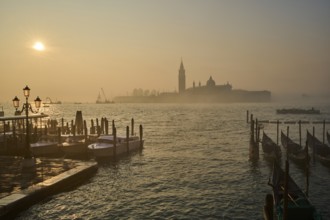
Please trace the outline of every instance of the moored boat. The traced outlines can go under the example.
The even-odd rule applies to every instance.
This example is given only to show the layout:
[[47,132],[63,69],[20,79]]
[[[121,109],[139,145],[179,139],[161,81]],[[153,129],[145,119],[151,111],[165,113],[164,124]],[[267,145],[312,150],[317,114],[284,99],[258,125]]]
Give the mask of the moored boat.
[[[127,142],[127,138],[122,136],[118,136],[115,140],[113,135],[103,135],[99,137],[98,137],[96,142],[92,144],[88,145],[88,150],[90,150],[96,158],[105,157],[111,157],[118,156],[124,153],[126,153],[132,150],[136,150],[140,148],[141,144],[141,142],[138,136],[130,136]],[[142,139],[142,143],[143,145],[143,141]]]
[[325,144],[324,144],[314,136],[307,131],[307,137],[309,148],[310,146],[313,150],[313,155],[323,164],[330,166],[330,148]]
[[57,156],[63,153],[62,152],[60,149],[57,138],[56,136],[43,135],[45,136],[41,136],[37,142],[30,144],[30,148],[33,155],[37,157],[42,156]]
[[281,157],[281,150],[280,146],[275,143],[265,132],[263,132],[262,143],[262,147],[265,157],[271,158],[278,159]]
[[276,112],[278,114],[320,114],[320,110],[317,110],[313,108],[309,109],[290,108],[288,109],[277,109]]
[[311,203],[306,195],[290,176],[291,175],[287,174],[288,179],[287,180],[287,190],[285,190],[285,173],[277,162],[274,163],[272,177],[268,184],[272,187],[273,193],[273,198],[274,210],[278,219],[280,220],[284,219],[284,212],[285,207],[284,206],[286,195],[285,193],[287,192],[287,219],[312,220],[321,220],[322,216],[320,214],[316,209]]
[[87,144],[88,146],[87,140],[86,140],[84,135],[80,135],[76,136],[70,136],[66,137],[65,141],[62,143],[60,145],[61,150],[65,153],[66,156],[81,157],[85,157],[88,155],[88,151]]
[[306,153],[307,147],[306,145],[304,149],[303,150],[302,146],[296,143],[281,131],[281,140],[282,146],[286,149],[289,159],[290,159],[295,162],[300,163],[306,163],[309,159],[308,153]]

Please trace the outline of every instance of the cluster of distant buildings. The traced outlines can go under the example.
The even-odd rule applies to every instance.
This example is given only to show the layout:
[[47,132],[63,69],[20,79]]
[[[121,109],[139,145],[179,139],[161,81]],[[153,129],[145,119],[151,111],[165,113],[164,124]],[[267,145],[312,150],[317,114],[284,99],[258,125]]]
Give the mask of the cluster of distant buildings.
[[171,102],[213,102],[269,102],[271,98],[271,92],[266,90],[262,91],[256,91],[236,90],[232,89],[232,85],[228,83],[221,85],[216,85],[216,83],[213,79],[212,76],[207,80],[206,85],[202,85],[200,81],[197,87],[194,81],[192,88],[186,88],[186,77],[184,65],[182,59],[181,62],[178,77],[178,92],[172,92],[160,93],[159,95],[145,96],[119,96],[114,98],[115,103],[123,103],[128,102],[132,103],[144,102],[149,103],[158,102],[162,103]]

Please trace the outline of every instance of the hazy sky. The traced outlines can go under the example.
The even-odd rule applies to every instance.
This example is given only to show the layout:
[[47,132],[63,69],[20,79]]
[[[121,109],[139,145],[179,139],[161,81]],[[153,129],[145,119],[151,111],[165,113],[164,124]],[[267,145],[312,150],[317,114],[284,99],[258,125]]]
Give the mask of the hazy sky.
[[[21,0],[0,0],[0,101],[10,101],[16,94],[23,99],[22,90],[27,84],[31,89],[31,99],[38,95],[43,99],[48,96],[55,100],[70,101],[85,101],[94,102],[101,88],[104,88],[108,98],[119,95],[131,94],[134,88],[138,88],[170,92],[178,90],[178,71],[182,57],[186,72],[186,86],[191,88],[193,81],[205,84],[211,75],[217,84],[231,83],[234,89],[261,90],[270,90],[273,94],[284,93],[330,94],[330,0],[279,0],[275,1],[261,0],[124,0],[117,1],[105,0]],[[33,50],[32,45],[37,41],[43,42],[46,49],[42,52]]]

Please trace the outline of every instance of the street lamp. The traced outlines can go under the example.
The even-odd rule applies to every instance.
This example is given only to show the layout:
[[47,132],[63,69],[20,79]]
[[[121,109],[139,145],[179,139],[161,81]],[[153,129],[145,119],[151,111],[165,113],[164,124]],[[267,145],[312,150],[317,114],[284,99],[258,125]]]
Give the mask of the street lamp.
[[34,165],[34,161],[32,159],[32,154],[30,148],[30,130],[28,118],[29,114],[29,110],[30,111],[33,113],[37,113],[41,105],[41,101],[42,101],[39,97],[39,96],[34,100],[35,102],[35,108],[38,110],[33,110],[31,105],[28,101],[28,99],[30,95],[30,89],[27,85],[23,90],[24,96],[26,97],[26,101],[23,105],[21,110],[20,111],[18,110],[19,106],[19,100],[16,95],[12,101],[13,101],[13,106],[14,106],[16,110],[15,115],[20,114],[24,111],[25,111],[26,117],[26,139],[24,157],[25,161],[29,161],[31,162],[26,162],[25,166],[32,166]]

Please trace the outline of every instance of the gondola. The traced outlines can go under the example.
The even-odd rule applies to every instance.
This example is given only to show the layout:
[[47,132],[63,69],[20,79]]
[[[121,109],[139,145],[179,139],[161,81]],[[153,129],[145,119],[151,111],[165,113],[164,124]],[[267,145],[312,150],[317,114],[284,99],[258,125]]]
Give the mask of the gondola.
[[[321,220],[322,218],[320,214],[316,209],[311,203],[304,192],[300,188],[291,177],[292,176],[288,175],[288,182],[287,187],[288,185],[287,191],[288,193],[287,219],[312,220]],[[275,162],[273,168],[272,178],[270,179],[268,184],[272,187],[273,192],[273,196],[274,210],[276,213],[277,219],[282,220],[284,216],[284,202],[285,196],[284,198],[285,189],[284,191],[285,183],[285,173],[277,162]]]
[[314,136],[307,131],[307,137],[309,148],[310,146],[313,150],[313,155],[323,164],[330,166],[330,148],[325,144],[324,144]]
[[307,154],[306,152],[307,149],[305,149],[307,146],[303,149],[302,146],[296,143],[291,139],[282,132],[284,131],[281,131],[281,143],[283,147],[287,150],[288,158],[295,162],[300,163],[306,163],[307,160],[309,160],[308,152]]
[[262,147],[265,157],[270,158],[279,159],[281,156],[281,150],[280,146],[275,143],[265,132],[263,132],[262,143]]

